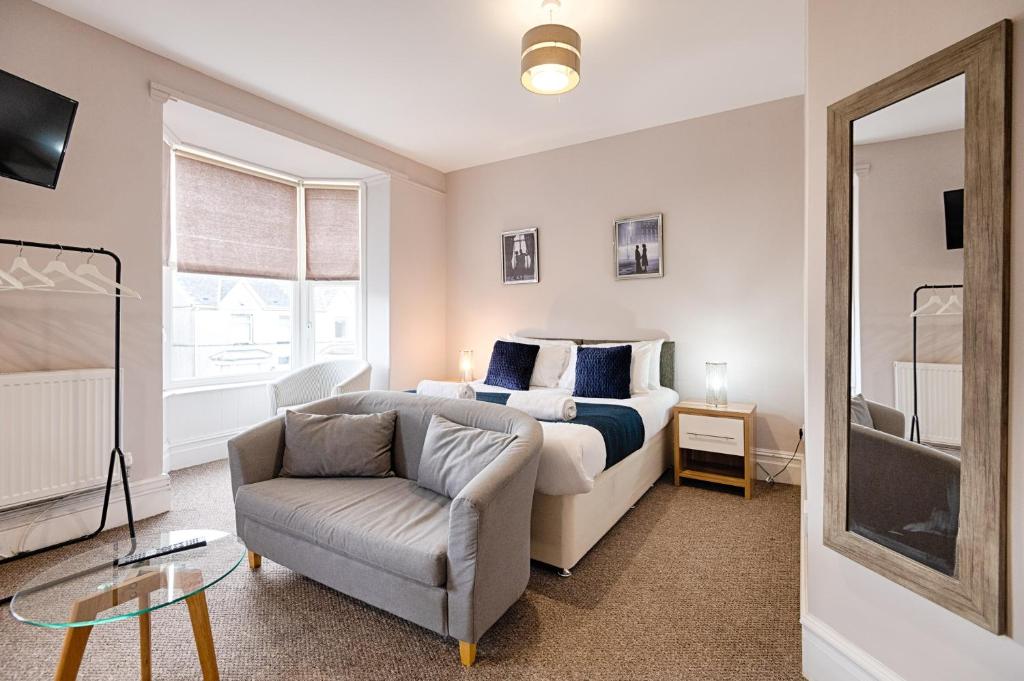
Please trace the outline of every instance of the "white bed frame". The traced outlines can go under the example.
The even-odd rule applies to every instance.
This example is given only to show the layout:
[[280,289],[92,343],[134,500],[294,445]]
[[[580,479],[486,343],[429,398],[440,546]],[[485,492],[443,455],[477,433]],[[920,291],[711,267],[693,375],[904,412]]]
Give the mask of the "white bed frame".
[[671,424],[663,429],[642,448],[597,476],[592,490],[584,494],[553,496],[535,492],[532,514],[531,537],[531,558],[562,569],[560,575],[568,577],[571,569],[618,521],[652,486],[669,466],[671,441],[669,434]]
[[[654,484],[671,464],[671,422],[640,449],[597,476],[592,490],[584,494],[553,496],[535,492],[532,512],[531,533],[531,559],[560,568],[560,575],[566,577],[571,575],[570,571],[583,557]],[[670,387],[674,387],[674,343],[667,340],[662,349],[661,384]],[[578,344],[620,341],[587,341],[576,340]]]

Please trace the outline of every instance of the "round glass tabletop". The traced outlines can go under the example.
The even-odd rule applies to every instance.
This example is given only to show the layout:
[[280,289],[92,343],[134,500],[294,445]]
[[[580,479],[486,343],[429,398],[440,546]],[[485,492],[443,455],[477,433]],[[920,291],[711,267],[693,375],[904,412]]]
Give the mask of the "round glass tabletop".
[[[21,621],[42,627],[57,628],[88,626],[134,617],[174,603],[199,593],[227,576],[239,565],[245,554],[245,547],[235,535],[213,530],[178,530],[112,542],[68,559],[39,574],[18,589],[10,605],[13,616]],[[193,539],[205,540],[207,545],[121,566],[117,564],[119,558]]]

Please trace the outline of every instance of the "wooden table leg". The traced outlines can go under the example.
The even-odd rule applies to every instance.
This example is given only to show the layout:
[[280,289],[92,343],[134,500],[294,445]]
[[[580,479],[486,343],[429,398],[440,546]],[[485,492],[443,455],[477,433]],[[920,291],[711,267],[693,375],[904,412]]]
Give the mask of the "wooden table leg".
[[91,630],[93,626],[69,627],[65,635],[60,659],[54,677],[55,681],[74,681],[77,677]]
[[[152,676],[151,667],[152,656],[151,655],[151,616],[149,612],[145,612],[139,615],[140,675],[140,681],[151,681]],[[141,594],[138,599],[138,604],[140,611],[148,608],[150,604],[149,599],[149,593]]]
[[205,591],[201,591],[186,599],[196,644],[199,659],[204,681],[219,681],[219,676],[212,633],[207,604]]

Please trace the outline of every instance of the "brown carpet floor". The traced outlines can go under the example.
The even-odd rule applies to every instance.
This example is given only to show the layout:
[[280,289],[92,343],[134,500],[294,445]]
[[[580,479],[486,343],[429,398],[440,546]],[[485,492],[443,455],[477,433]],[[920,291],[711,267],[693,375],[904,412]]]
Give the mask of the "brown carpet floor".
[[[799,586],[799,488],[762,485],[750,502],[726,492],[691,487],[675,488],[664,479],[583,559],[569,579],[561,579],[549,568],[535,564],[528,591],[480,641],[477,666],[465,671],[459,664],[456,643],[333,591],[265,559],[261,570],[252,574],[244,565],[207,592],[222,679],[403,679],[755,680],[800,679]],[[140,532],[193,526],[234,530],[227,463],[216,462],[172,474],[173,511],[139,523]],[[16,622],[5,607],[0,617],[0,679],[51,679],[63,634]],[[200,674],[186,608],[179,603],[153,614],[154,679],[198,679]],[[80,679],[138,679],[137,622],[131,620],[95,627],[89,642]],[[0,592],[7,594],[38,569],[83,550],[80,545],[0,566]]]

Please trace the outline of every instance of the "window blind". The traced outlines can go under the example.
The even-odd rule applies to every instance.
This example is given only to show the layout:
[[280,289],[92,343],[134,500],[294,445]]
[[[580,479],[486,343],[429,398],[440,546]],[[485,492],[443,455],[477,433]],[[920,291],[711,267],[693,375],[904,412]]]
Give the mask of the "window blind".
[[360,279],[360,235],[359,190],[351,187],[325,188],[314,188],[306,187],[305,192],[306,249],[306,279],[311,280],[355,281]]
[[296,280],[297,276],[297,235],[296,225],[297,187],[178,154],[175,163],[175,222],[178,271],[185,272]]

